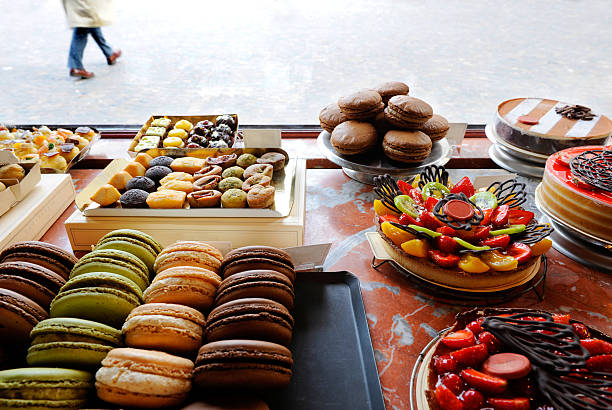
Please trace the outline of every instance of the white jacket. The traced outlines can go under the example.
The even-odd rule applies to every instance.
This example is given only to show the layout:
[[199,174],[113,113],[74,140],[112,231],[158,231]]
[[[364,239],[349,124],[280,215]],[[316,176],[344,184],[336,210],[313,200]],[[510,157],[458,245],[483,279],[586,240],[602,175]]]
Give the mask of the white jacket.
[[98,27],[112,24],[113,17],[114,13],[112,4],[112,0],[62,0],[66,14],[68,23],[70,27]]

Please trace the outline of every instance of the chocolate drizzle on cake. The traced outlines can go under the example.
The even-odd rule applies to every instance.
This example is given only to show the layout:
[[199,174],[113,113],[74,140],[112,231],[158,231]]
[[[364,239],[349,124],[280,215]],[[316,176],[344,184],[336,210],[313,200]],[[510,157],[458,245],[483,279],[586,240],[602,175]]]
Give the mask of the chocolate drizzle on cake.
[[497,205],[507,205],[511,208],[516,208],[523,204],[527,200],[526,184],[518,181],[515,179],[500,182],[493,182],[487,189],[487,191],[491,191],[497,199]]
[[612,150],[605,149],[597,150],[598,149],[585,151],[571,159],[570,164],[572,175],[579,180],[594,187],[610,192],[612,192]]
[[[473,202],[463,193],[457,194],[450,194],[439,200],[433,208],[433,214],[442,222],[454,229],[466,230],[470,230],[472,226],[475,226],[480,224],[484,218],[484,214],[481,208]],[[472,217],[466,221],[457,220],[448,215],[444,211],[444,205],[453,200],[457,200],[468,203],[474,210]]]
[[535,373],[535,379],[539,390],[555,409],[609,409],[612,405],[612,373],[596,372],[584,370],[590,354],[581,344],[571,325],[555,322],[550,314],[542,312],[524,312],[505,317],[493,316],[485,317],[481,327],[489,331],[505,345],[529,358]]
[[562,107],[556,107],[555,112],[569,119],[576,120],[580,120],[589,121],[596,117],[587,106],[577,105],[566,105]]

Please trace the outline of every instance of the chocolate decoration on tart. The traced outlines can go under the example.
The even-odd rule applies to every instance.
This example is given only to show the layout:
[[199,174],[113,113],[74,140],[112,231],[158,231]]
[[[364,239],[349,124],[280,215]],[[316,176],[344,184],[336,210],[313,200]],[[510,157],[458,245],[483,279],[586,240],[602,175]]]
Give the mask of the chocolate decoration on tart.
[[419,179],[418,184],[419,188],[423,188],[423,186],[430,182],[439,182],[446,186],[448,183],[449,175],[447,170],[442,166],[431,165],[425,168],[419,175]]
[[570,164],[572,175],[577,179],[585,183],[608,192],[612,192],[612,150],[606,149],[600,150],[589,150],[585,151],[571,159]]
[[526,184],[518,181],[514,179],[501,182],[497,181],[491,184],[485,191],[490,191],[497,197],[497,205],[507,205],[511,208],[515,208],[523,204],[527,200]]

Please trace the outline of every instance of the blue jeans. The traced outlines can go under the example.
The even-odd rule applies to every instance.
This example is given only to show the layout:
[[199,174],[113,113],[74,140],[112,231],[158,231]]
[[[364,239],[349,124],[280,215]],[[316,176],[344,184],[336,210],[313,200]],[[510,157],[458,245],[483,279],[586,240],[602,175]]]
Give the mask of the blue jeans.
[[68,66],[71,69],[84,69],[82,61],[83,53],[87,43],[88,38],[88,34],[91,34],[93,38],[101,49],[107,59],[109,57],[113,54],[113,51],[106,41],[99,26],[95,28],[81,27],[75,27],[73,30],[73,34],[69,53]]

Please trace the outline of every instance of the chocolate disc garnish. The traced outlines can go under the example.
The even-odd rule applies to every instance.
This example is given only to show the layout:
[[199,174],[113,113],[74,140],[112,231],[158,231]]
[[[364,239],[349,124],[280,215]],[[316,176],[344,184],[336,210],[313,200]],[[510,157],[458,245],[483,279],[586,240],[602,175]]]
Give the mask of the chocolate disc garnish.
[[449,217],[459,221],[465,221],[470,219],[473,217],[474,213],[473,207],[469,203],[456,199],[454,199],[447,202],[443,207],[444,213]]

